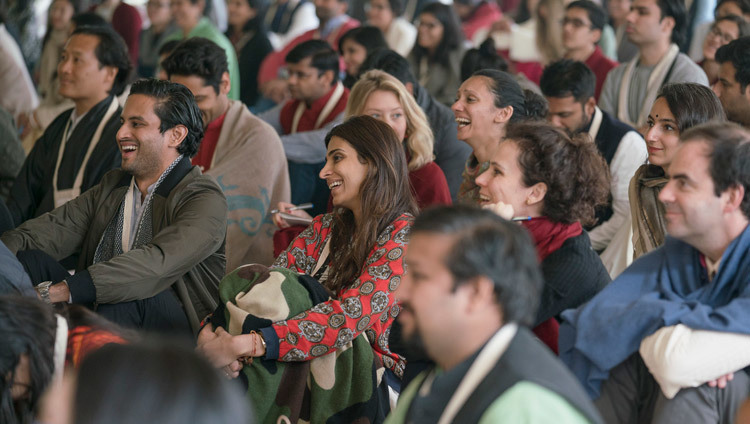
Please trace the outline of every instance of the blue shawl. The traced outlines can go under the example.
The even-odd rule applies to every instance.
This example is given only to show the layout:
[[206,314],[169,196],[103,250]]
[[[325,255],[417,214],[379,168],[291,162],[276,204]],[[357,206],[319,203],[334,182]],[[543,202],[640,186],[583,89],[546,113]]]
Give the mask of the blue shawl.
[[669,236],[662,247],[638,259],[615,280],[589,302],[575,310],[564,311],[559,337],[560,357],[579,379],[593,400],[598,397],[601,383],[608,378],[609,370],[622,362],[638,350],[643,339],[663,327],[681,323],[693,329],[750,334],[750,225],[728,247],[722,257],[719,269],[713,281],[709,283],[705,267],[701,264],[699,252],[691,246]]

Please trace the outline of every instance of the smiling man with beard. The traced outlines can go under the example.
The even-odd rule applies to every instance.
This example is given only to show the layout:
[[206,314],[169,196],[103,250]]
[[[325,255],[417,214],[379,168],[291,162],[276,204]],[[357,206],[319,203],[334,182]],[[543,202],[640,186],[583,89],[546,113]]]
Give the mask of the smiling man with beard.
[[464,206],[432,208],[419,215],[412,229],[406,260],[409,269],[396,293],[403,307],[398,319],[402,326],[402,334],[406,343],[419,338],[425,351],[437,364],[436,369],[422,373],[402,392],[398,405],[386,423],[480,422],[573,423],[602,422],[593,406],[571,374],[547,348],[538,341],[526,327],[535,316],[543,283],[537,262],[537,255],[529,237],[521,227],[502,219],[491,212]]
[[[140,80],[133,85],[121,116],[122,125],[116,136],[122,156],[121,168],[107,173],[98,185],[62,206],[3,235],[2,240],[12,252],[16,253],[37,286],[39,297],[48,303],[67,302],[94,306],[96,311],[112,321],[127,327],[186,335],[198,329],[199,319],[215,309],[218,298],[218,284],[225,271],[224,245],[226,228],[227,205],[223,194],[213,178],[201,175],[200,168],[191,165],[189,158],[197,152],[203,130],[200,112],[190,91],[182,85],[159,80]],[[75,274],[71,276],[56,261],[75,252],[81,252]]]

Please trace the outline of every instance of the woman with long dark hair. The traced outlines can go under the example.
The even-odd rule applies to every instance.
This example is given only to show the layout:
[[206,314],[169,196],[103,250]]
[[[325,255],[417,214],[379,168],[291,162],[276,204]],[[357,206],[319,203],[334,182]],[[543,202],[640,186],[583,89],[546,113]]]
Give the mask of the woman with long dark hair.
[[461,83],[460,76],[460,64],[465,51],[464,39],[459,20],[452,7],[441,3],[435,2],[424,7],[420,13],[417,28],[417,40],[408,58],[413,71],[419,82],[431,95],[444,104],[449,105],[455,100],[455,93]]
[[373,26],[362,26],[352,29],[343,34],[339,40],[338,51],[342,57],[345,65],[346,76],[343,82],[344,86],[350,89],[357,81],[359,74],[359,68],[364,62],[368,55],[377,49],[388,47],[381,31],[377,28]]
[[[216,366],[224,369],[228,376],[239,376],[239,361],[244,358],[257,357],[287,363],[312,361],[319,357],[326,357],[333,361],[344,353],[350,341],[362,342],[359,336],[366,333],[367,353],[385,368],[385,381],[397,390],[405,363],[403,358],[389,348],[388,335],[399,310],[393,294],[404,272],[403,255],[412,221],[417,209],[409,184],[406,158],[400,141],[389,125],[369,116],[355,116],[333,129],[326,137],[327,161],[319,175],[331,189],[333,212],[317,216],[309,227],[295,239],[277,259],[273,266],[301,274],[311,291],[322,288],[328,291],[327,299],[286,319],[268,320],[268,324],[257,325],[258,331],[247,332],[248,320],[238,326],[244,334],[231,335],[209,323],[199,334],[198,347]],[[241,267],[228,277],[248,272],[249,268]],[[315,404],[311,408],[330,408],[328,404]],[[352,384],[351,380],[339,381],[335,384]],[[221,319],[221,314],[215,313],[212,319]],[[348,411],[353,415],[362,411]],[[252,380],[247,387],[252,390]]]
[[248,107],[254,106],[260,98],[257,81],[260,65],[264,59],[273,49],[264,24],[264,18],[269,6],[269,0],[227,0],[229,27],[225,34],[234,47],[239,62],[240,78],[240,100]]

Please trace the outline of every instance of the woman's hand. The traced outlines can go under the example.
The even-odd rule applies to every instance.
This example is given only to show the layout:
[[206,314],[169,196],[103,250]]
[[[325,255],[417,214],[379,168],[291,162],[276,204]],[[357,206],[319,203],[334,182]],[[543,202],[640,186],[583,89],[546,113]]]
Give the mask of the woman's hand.
[[205,327],[199,336],[199,340],[197,350],[206,357],[213,366],[217,368],[228,367],[239,359],[240,355],[237,352],[233,337],[222,328],[220,327],[213,332],[214,336],[203,335],[201,344],[201,335],[206,331]]
[[199,347],[204,344],[216,338],[218,336],[214,332],[213,325],[210,323],[208,323],[200,330],[197,338],[196,345]]
[[512,205],[501,202],[486,205],[482,207],[489,210],[493,212],[499,216],[507,220],[511,220],[514,214],[514,210]]
[[[282,212],[297,216],[303,218],[313,219],[311,218],[313,217],[303,210],[297,210],[289,211],[290,208],[295,207],[295,205],[287,202],[279,202],[277,205],[277,209]],[[279,213],[275,213],[272,217],[274,223],[281,229],[287,228],[291,225],[287,221],[282,218]]]

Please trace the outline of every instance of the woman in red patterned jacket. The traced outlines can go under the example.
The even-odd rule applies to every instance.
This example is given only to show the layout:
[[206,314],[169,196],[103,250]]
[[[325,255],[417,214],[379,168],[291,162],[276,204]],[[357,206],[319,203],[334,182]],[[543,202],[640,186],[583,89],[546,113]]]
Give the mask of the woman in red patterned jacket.
[[[198,345],[215,346],[201,349],[216,365],[227,358],[260,357],[288,362],[310,360],[319,355],[321,345],[327,347],[324,354],[331,354],[365,331],[376,356],[381,358],[385,367],[400,378],[403,372],[404,359],[389,349],[388,340],[391,326],[399,310],[394,293],[404,272],[403,256],[408,240],[408,235],[417,207],[410,188],[406,158],[400,141],[390,126],[369,116],[356,116],[334,128],[326,137],[327,161],[320,174],[331,190],[334,212],[316,217],[311,224],[277,259],[274,266],[288,268],[317,278],[332,294],[331,299],[306,311],[304,320],[291,319],[277,322],[257,333],[232,336],[218,329],[219,339],[225,338],[224,348],[208,342],[217,337],[210,325],[199,333]],[[319,342],[313,343],[307,333],[310,320],[314,323],[316,332],[324,332]],[[227,375],[236,376],[240,369],[233,364],[224,368]]]

